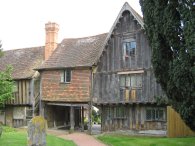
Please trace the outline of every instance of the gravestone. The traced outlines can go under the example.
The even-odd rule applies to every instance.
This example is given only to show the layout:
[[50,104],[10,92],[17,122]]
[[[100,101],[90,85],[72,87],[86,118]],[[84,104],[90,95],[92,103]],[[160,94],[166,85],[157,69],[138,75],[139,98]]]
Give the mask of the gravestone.
[[28,146],[46,146],[46,134],[47,126],[47,122],[44,118],[40,116],[37,116],[32,119],[31,120],[28,125],[28,135],[27,139],[28,143]]

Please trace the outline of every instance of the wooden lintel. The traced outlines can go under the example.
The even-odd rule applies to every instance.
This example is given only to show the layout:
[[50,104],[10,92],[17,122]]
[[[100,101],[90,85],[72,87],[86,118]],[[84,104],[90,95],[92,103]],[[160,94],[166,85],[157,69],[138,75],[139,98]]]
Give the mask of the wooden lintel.
[[83,107],[81,106],[85,107],[88,107],[88,104],[78,104],[70,103],[72,104],[66,103],[47,103],[47,105],[51,105],[62,106],[67,106],[71,107],[69,106],[78,107]]
[[135,70],[133,71],[125,71],[119,72],[116,74],[135,74],[144,73],[144,70]]

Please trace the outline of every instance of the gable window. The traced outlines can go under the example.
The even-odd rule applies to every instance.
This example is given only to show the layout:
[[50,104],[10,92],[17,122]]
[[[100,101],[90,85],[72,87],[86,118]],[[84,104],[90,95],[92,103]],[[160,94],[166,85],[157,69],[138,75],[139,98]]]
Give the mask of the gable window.
[[123,42],[123,53],[124,51],[123,56],[126,57],[135,56],[136,42],[135,41],[131,41],[129,42]]
[[165,119],[165,110],[162,108],[150,108],[146,109],[146,120],[149,121],[164,121]]
[[66,83],[70,83],[71,82],[72,74],[71,69],[66,69],[62,71],[61,76],[61,82]]

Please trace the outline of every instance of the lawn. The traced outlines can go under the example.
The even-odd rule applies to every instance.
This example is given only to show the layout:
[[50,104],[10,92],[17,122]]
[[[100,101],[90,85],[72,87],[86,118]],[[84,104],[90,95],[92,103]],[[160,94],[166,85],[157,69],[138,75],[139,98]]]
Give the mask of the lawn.
[[154,137],[135,137],[131,136],[113,135],[103,135],[98,137],[98,139],[102,141],[104,143],[110,146],[195,146],[195,137],[181,138],[168,138],[164,137],[160,138]]
[[[23,131],[8,131],[3,133],[0,139],[0,146],[27,146],[27,133]],[[75,145],[72,141],[66,140],[59,138],[56,137],[51,135],[47,135],[47,146],[75,146]]]

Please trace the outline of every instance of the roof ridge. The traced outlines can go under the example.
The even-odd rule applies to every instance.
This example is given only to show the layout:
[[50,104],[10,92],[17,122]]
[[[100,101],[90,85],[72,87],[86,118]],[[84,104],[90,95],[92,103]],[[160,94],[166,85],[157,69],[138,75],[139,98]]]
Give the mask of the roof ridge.
[[87,38],[94,37],[102,35],[108,34],[108,32],[104,33],[101,33],[96,35],[92,35],[83,37],[77,37],[73,38],[75,37],[71,38],[66,38],[62,39],[62,41],[65,40],[72,40],[70,39],[74,40],[79,39],[83,39]]
[[3,52],[14,51],[22,50],[36,48],[42,48],[46,46],[37,46],[35,47],[30,47],[20,48],[7,50],[3,50]]

